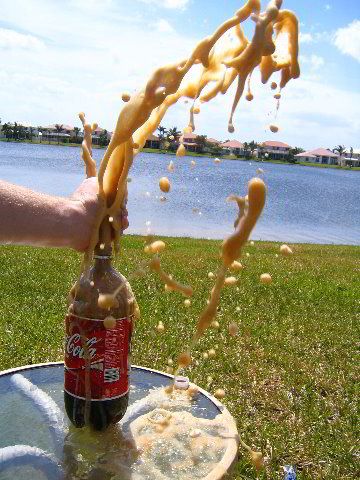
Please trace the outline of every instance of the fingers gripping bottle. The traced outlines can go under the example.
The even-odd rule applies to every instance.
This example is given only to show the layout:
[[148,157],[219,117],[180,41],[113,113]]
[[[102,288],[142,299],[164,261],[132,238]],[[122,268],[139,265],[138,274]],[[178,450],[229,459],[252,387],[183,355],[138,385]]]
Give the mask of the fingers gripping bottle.
[[[109,229],[102,227],[99,238],[104,239],[104,230],[107,230],[108,243],[99,243],[94,252],[94,262],[87,279],[83,274],[77,286],[71,290],[69,312],[65,320],[66,335],[65,344],[65,372],[64,393],[65,409],[70,420],[77,427],[89,426],[96,430],[104,430],[111,424],[117,423],[125,414],[128,404],[130,357],[130,347],[135,307],[135,299],[130,286],[126,279],[112,267],[111,260],[112,250]],[[118,289],[118,293],[110,303],[98,301],[106,294],[112,294]]]

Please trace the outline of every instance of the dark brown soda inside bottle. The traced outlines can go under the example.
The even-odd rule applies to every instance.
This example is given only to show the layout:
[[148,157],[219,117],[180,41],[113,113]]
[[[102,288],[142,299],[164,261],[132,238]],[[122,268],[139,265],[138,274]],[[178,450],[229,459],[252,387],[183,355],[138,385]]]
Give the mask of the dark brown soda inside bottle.
[[[94,255],[94,264],[87,279],[83,274],[77,287],[70,292],[70,307],[66,322],[65,365],[65,385],[64,392],[65,410],[71,422],[77,427],[89,426],[96,430],[104,430],[111,424],[117,423],[125,414],[128,404],[130,357],[130,347],[135,300],[130,286],[126,279],[111,266],[111,243],[103,244],[99,242]],[[121,287],[111,308],[101,308],[98,304],[99,294],[112,294]],[[105,328],[104,319],[110,318],[116,325]]]

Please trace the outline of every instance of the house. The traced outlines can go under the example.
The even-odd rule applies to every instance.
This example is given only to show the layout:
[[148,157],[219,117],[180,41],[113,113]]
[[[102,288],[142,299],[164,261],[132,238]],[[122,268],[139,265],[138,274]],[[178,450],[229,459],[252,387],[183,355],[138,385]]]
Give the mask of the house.
[[335,165],[338,163],[339,155],[335,153],[328,149],[322,148],[317,148],[317,149],[301,153],[295,156],[295,158],[304,161],[314,163],[333,165]]
[[277,141],[266,141],[261,144],[258,152],[258,156],[267,156],[274,160],[283,160],[288,158],[290,152],[291,146],[285,143]]
[[150,134],[145,143],[144,147],[146,148],[159,149],[160,147],[160,141],[159,137],[153,134]]
[[[74,128],[73,126],[62,124],[53,124],[41,128],[42,136],[43,141],[57,141],[68,142],[70,138],[75,135]],[[61,130],[57,129],[56,125],[61,126]]]
[[221,148],[226,152],[226,154],[240,155],[244,155],[244,151],[242,143],[236,140],[232,140],[221,144]]
[[350,151],[346,151],[343,157],[339,157],[338,164],[343,167],[347,166],[354,167],[359,167],[360,165],[360,149],[352,149],[352,151],[348,150]]
[[[97,127],[94,131],[92,135],[92,143],[96,145],[101,143],[101,139],[104,132],[106,132],[106,136],[107,142],[109,142],[111,138],[112,134],[112,132],[107,131],[107,130],[100,127]],[[77,136],[80,137],[84,136],[83,135],[82,131],[81,133],[80,131]],[[75,133],[74,131],[74,135],[75,137]]]
[[203,151],[203,146],[199,144],[197,144],[197,135],[193,133],[187,133],[183,135],[183,143],[187,151],[193,152],[200,153]]
[[203,150],[207,153],[212,153],[213,149],[220,149],[221,143],[221,142],[215,139],[210,137],[211,138],[206,138],[206,144]]

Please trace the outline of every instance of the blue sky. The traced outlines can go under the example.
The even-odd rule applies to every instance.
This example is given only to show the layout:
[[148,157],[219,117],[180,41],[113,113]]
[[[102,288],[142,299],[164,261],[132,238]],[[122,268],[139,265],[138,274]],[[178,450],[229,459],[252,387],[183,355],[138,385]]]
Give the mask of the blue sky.
[[[222,22],[242,6],[244,1],[166,0],[13,0],[0,0],[0,52],[2,68],[0,72],[0,116],[3,121],[18,121],[29,124],[42,125],[53,123],[79,124],[77,113],[84,110],[89,119],[112,131],[122,104],[120,97],[122,91],[134,91],[143,85],[151,72],[158,66],[180,59],[188,55],[198,40],[209,34]],[[360,148],[360,116],[360,0],[296,0],[284,0],[283,7],[295,11],[299,17],[301,36],[300,52],[301,78],[290,83],[284,91],[278,121],[280,132],[274,136],[267,127],[272,120],[275,105],[269,87],[261,85],[256,74],[253,79],[254,101],[250,103],[241,101],[235,118],[235,134],[227,133],[227,121],[232,99],[231,94],[217,99],[212,103],[203,107],[197,123],[197,133],[221,139],[234,138],[242,141],[275,139],[306,148],[333,147],[338,144]],[[187,106],[182,102],[165,116],[163,125],[181,128],[187,124]],[[251,36],[253,25],[250,20],[244,29]]]

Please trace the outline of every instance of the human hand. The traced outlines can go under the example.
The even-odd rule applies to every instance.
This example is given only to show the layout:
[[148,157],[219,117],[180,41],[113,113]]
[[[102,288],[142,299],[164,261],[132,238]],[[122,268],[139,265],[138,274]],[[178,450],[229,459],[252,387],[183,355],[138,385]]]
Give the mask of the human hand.
[[[70,200],[74,208],[73,231],[72,230],[73,240],[73,248],[81,252],[85,251],[89,245],[91,235],[99,209],[98,194],[98,182],[96,177],[92,177],[84,180],[75,191],[71,197]],[[128,219],[128,212],[126,208],[127,199],[126,199],[123,206],[118,213],[114,216],[114,220],[119,224],[121,233],[128,228],[129,224]]]

